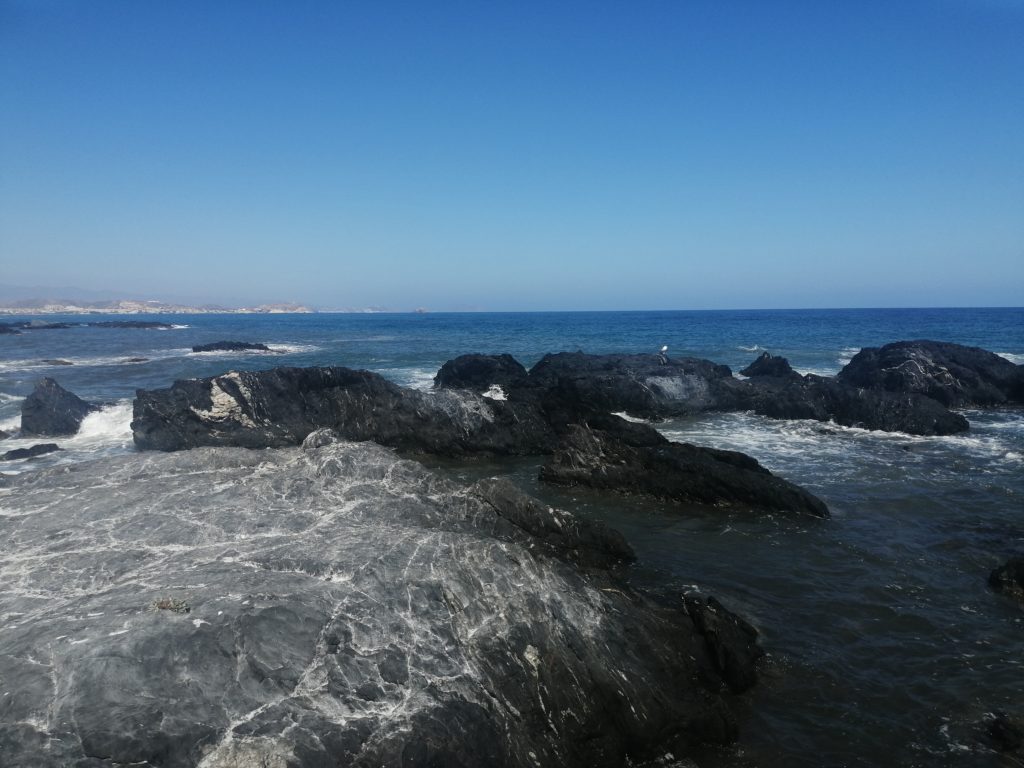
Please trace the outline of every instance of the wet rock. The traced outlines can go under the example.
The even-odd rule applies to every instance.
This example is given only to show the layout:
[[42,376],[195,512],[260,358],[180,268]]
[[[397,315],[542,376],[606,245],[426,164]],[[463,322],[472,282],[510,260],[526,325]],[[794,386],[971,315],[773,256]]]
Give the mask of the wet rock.
[[703,598],[695,595],[686,595],[684,599],[685,606],[697,629],[703,637],[718,672],[733,691],[738,693],[750,689],[757,681],[756,662],[766,654],[757,644],[758,632],[749,622],[728,610],[714,597]]
[[0,440],[6,439],[10,437],[12,433],[9,433],[3,430],[0,430]]
[[527,455],[551,452],[558,438],[538,410],[526,404],[495,401],[470,392],[447,390],[428,392],[401,388],[375,373],[335,367],[331,368],[280,368],[255,372],[233,372],[217,377],[176,382],[169,390],[139,390],[134,403],[133,434],[136,445],[143,449],[176,450],[204,445],[242,446],[252,448],[296,445],[317,428],[333,428],[347,440],[368,440],[410,452],[455,456],[482,453],[497,455]]
[[509,354],[489,355],[470,354],[458,357],[445,363],[435,376],[434,383],[435,388],[468,389],[482,394],[492,386],[497,386],[506,391],[526,384],[528,375],[526,369]]
[[135,357],[127,358],[123,362],[130,363],[138,363],[147,362],[149,358]]
[[991,588],[995,591],[1020,600],[1024,600],[1024,557],[1011,557],[1005,564],[995,569],[990,573],[988,581]]
[[663,364],[658,355],[590,355],[578,352],[545,355],[529,372],[530,386],[544,390],[546,395],[569,409],[607,412],[624,411],[632,415],[647,418],[658,418],[718,410],[731,410],[743,407],[749,398],[745,384],[735,379],[729,367],[694,358],[674,358]]
[[[669,753],[684,762],[700,743],[729,741],[737,732],[724,687],[733,683],[732,657],[707,639],[727,633],[676,596],[672,603],[635,591],[612,570],[590,565],[607,557],[609,539],[580,520],[516,496],[500,483],[460,486],[378,446],[317,437],[305,447],[265,451],[203,448],[171,454],[138,454],[92,462],[88,472],[47,470],[3,478],[9,490],[0,499],[0,570],[19,573],[0,593],[0,614],[11,617],[0,634],[0,676],[11,695],[0,698],[0,753],[11,767],[128,764],[179,766],[409,766],[608,767],[653,762]],[[153,605],[187,603],[188,613]]]
[[832,378],[809,375],[796,379],[783,379],[764,377],[750,380],[752,394],[747,407],[758,414],[775,418],[829,421],[845,426],[872,430],[895,431],[918,435],[947,435],[968,431],[969,423],[962,415],[952,412],[936,400],[920,394],[895,393],[880,390],[858,389]]
[[740,371],[742,375],[753,378],[763,376],[792,379],[802,378],[800,374],[793,370],[786,358],[774,356],[765,351],[750,365]]
[[20,330],[11,324],[5,323],[0,323],[0,335],[17,335],[21,333],[21,330]]
[[1003,712],[996,712],[988,724],[987,735],[997,750],[1001,752],[1015,752],[1020,750],[1024,744],[1024,718],[1010,716]]
[[86,415],[99,407],[88,403],[62,387],[53,378],[43,378],[28,397],[22,402],[20,431],[23,436],[65,436],[75,434]]
[[219,351],[264,351],[269,352],[274,351],[265,344],[234,341],[218,341],[212,343],[197,345],[192,347],[192,352],[195,353]]
[[552,459],[541,470],[541,480],[562,485],[576,485],[632,493],[639,493],[686,503],[742,506],[767,511],[788,511],[828,517],[828,509],[821,500],[797,486],[773,475],[754,459],[744,454],[671,442],[649,427],[630,425],[629,434],[609,432],[584,426],[570,426]]
[[896,342],[877,348],[866,348],[857,353],[838,375],[838,380],[853,386],[903,393],[914,393],[930,397],[949,407],[979,406],[984,407],[1024,403],[1024,369],[1000,356],[983,349],[944,342],[921,340]]
[[39,362],[42,364],[54,366],[70,366],[74,364],[69,361],[61,359],[44,359]]
[[622,412],[647,418],[663,418],[708,411],[752,410],[761,415],[785,419],[811,419],[876,430],[897,431],[926,435],[945,435],[968,430],[968,420],[923,395],[861,389],[830,378],[814,376],[757,376],[745,381],[736,380],[728,367],[693,358],[675,358],[662,365],[656,355],[587,355],[579,352],[545,356],[530,372],[528,386],[512,390],[509,399],[538,401],[554,423],[577,423],[593,412]]
[[35,457],[62,450],[56,443],[47,443],[45,444],[37,444],[27,448],[16,449],[5,452],[0,459],[5,461],[26,459]]

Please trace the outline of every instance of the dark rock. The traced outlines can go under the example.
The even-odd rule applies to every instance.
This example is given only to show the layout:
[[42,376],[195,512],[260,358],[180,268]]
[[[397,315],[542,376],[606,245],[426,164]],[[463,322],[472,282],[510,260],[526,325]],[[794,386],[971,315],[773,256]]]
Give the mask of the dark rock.
[[[87,473],[46,470],[4,478],[23,515],[0,516],[0,570],[20,574],[0,591],[0,614],[17,618],[0,631],[0,676],[9,694],[0,700],[0,752],[5,766],[42,768],[126,764],[216,768],[232,766],[396,766],[615,767],[651,764],[668,753],[685,762],[701,743],[723,743],[737,735],[724,687],[740,679],[729,621],[717,605],[704,610],[637,592],[610,570],[579,567],[577,552],[594,546],[597,561],[607,557],[608,541],[565,513],[524,501],[496,482],[465,488],[373,444],[346,443],[318,433],[305,447],[266,451],[206,448],[169,455],[137,454],[92,462]],[[74,530],[74,548],[63,537]]]
[[9,335],[17,335],[22,332],[12,324],[4,323],[0,323],[0,335],[8,334]]
[[15,324],[27,329],[38,330],[67,329],[78,326],[80,324],[75,324],[63,322],[49,322],[37,319],[31,321]]
[[990,573],[988,583],[993,590],[1002,593],[1020,600],[1024,600],[1024,557],[1011,557],[1006,563]]
[[920,340],[895,342],[878,348],[866,348],[857,353],[838,375],[839,380],[853,386],[903,393],[914,393],[928,396],[950,407],[980,406],[984,407],[1024,403],[1024,369],[996,354],[976,347],[969,347],[951,343]]
[[37,444],[27,448],[15,449],[7,452],[0,456],[0,460],[8,461],[13,460],[17,460],[30,458],[62,450],[57,444],[50,443],[44,444]]
[[203,445],[239,446],[253,448],[297,445],[314,430],[328,427],[350,440],[370,440],[405,451],[451,456],[479,453],[498,455],[528,455],[552,452],[558,437],[537,409],[526,404],[495,401],[470,392],[445,390],[431,392],[403,389],[374,373],[335,367],[331,368],[279,368],[256,372],[233,372],[214,378],[180,381],[165,390],[139,390],[134,405],[133,433],[136,445],[143,449],[176,450]]
[[196,353],[218,351],[274,351],[266,345],[261,343],[251,343],[235,341],[219,341],[211,343],[193,346],[191,352]]
[[[652,429],[636,430],[643,425],[631,425],[631,434],[627,437],[576,425],[569,427],[557,451],[541,471],[541,480],[563,485],[578,485],[630,493],[640,493],[675,501],[700,504],[744,506],[767,511],[789,511],[827,517],[829,512],[822,501],[799,487],[773,475],[754,459],[741,453],[670,442]],[[643,434],[645,443],[637,441]]]
[[36,386],[32,393],[22,402],[21,415],[21,435],[26,436],[63,436],[75,434],[85,416],[98,408],[64,389],[52,378],[43,378]]
[[686,595],[684,599],[685,606],[697,629],[703,637],[718,672],[733,691],[738,693],[750,689],[757,681],[756,662],[766,654],[757,644],[758,631],[741,617],[729,611],[714,597],[703,598],[695,595]]
[[1011,716],[1001,712],[996,712],[988,724],[987,735],[997,750],[1001,752],[1017,752],[1024,744],[1024,718]]
[[61,359],[44,359],[40,361],[42,364],[54,366],[70,366],[74,364],[72,362]]
[[470,354],[458,357],[445,363],[434,378],[434,387],[439,388],[468,389],[482,393],[495,385],[506,391],[526,384],[528,375],[526,369],[509,354],[489,355]]
[[525,494],[507,480],[498,477],[478,482],[469,490],[492,507],[499,520],[527,532],[531,537],[531,546],[543,546],[552,554],[585,566],[608,568],[620,562],[635,560],[635,553],[620,533],[597,522],[586,522],[566,512],[554,509]]
[[511,390],[509,399],[537,401],[554,425],[579,422],[596,412],[621,412],[648,418],[663,418],[708,411],[750,410],[774,418],[832,421],[842,425],[926,435],[959,433],[970,428],[966,419],[923,395],[859,389],[833,379],[815,376],[758,376],[745,381],[736,380],[728,367],[693,358],[676,358],[663,365],[657,355],[587,355],[579,352],[545,356],[530,372],[528,385]]
[[676,358],[662,364],[658,355],[589,355],[582,353],[559,353],[544,356],[530,371],[529,380],[531,387],[543,389],[550,402],[556,402],[571,410],[589,412],[625,411],[635,416],[657,418],[718,410],[731,410],[744,407],[749,398],[745,384],[735,379],[729,367],[694,358]]
[[769,352],[765,351],[752,363],[739,373],[750,378],[763,376],[793,379],[801,378],[800,374],[793,370],[786,358],[773,356]]
[[758,414],[774,418],[831,421],[844,426],[873,430],[896,431],[919,435],[947,435],[968,431],[969,423],[963,416],[950,411],[939,402],[920,394],[895,393],[878,390],[858,389],[831,378],[810,375],[797,379],[783,379],[764,377],[749,380],[752,394],[747,407]]
[[130,358],[126,358],[123,362],[130,363],[138,363],[147,362],[149,358],[135,357]]
[[89,327],[112,328],[135,329],[162,329],[164,330],[173,328],[173,325],[168,323],[155,321],[98,321],[86,323]]
[[6,439],[12,435],[4,430],[0,430],[0,440]]

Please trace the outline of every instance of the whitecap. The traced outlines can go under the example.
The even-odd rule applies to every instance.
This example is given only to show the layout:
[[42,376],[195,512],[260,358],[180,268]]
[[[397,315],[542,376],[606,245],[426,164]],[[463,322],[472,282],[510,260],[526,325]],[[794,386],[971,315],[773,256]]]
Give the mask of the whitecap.
[[747,346],[739,345],[738,349],[742,351],[749,352],[764,351],[758,344],[751,346]]

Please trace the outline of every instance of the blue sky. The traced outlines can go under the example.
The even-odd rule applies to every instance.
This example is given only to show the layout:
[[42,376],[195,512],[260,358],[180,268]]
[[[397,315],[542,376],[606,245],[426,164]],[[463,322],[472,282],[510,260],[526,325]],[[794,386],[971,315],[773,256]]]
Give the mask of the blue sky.
[[293,300],[323,307],[380,305],[400,309],[654,309],[864,306],[1024,305],[1024,0],[991,0],[568,2],[192,2],[0,0],[0,283],[116,291],[126,295],[244,303]]

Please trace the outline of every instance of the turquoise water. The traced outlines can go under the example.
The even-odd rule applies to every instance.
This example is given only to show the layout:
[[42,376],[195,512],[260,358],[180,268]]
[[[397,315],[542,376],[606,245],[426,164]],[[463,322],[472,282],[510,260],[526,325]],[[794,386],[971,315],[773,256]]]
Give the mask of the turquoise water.
[[[769,656],[760,686],[739,701],[742,735],[737,747],[701,756],[702,766],[1003,766],[988,749],[977,725],[993,709],[1024,711],[1024,609],[986,589],[987,572],[1013,553],[1024,553],[1024,411],[965,412],[973,428],[965,435],[935,438],[875,433],[797,421],[774,421],[747,414],[710,414],[657,425],[673,439],[745,451],[778,473],[809,488],[829,503],[834,515],[827,521],[743,514],[544,487],[535,480],[539,460],[440,466],[443,471],[466,477],[503,473],[552,502],[623,529],[639,554],[636,581],[679,590],[697,589],[713,593],[758,625]],[[41,375],[53,376],[71,391],[110,406],[88,418],[81,434],[60,442],[67,451],[30,462],[0,463],[3,472],[130,451],[130,400],[136,387],[164,387],[176,379],[281,365],[342,365],[379,371],[401,384],[426,388],[443,361],[466,352],[510,352],[528,366],[546,352],[581,349],[588,352],[645,352],[669,345],[669,354],[705,357],[738,369],[765,350],[786,356],[800,371],[833,374],[861,347],[902,339],[927,338],[980,346],[1024,363],[1024,309],[845,310],[595,313],[368,315],[207,315],[155,318],[188,326],[165,331],[89,328],[29,331],[19,336],[0,336],[0,429],[16,428],[20,401]],[[190,346],[220,339],[265,342],[281,354],[191,353]],[[5,448],[30,444],[16,439],[0,442]],[[66,359],[71,365],[42,364],[42,359]]]

